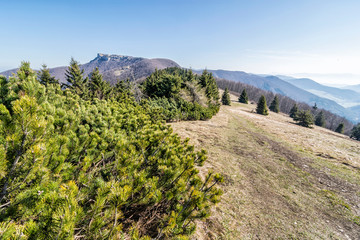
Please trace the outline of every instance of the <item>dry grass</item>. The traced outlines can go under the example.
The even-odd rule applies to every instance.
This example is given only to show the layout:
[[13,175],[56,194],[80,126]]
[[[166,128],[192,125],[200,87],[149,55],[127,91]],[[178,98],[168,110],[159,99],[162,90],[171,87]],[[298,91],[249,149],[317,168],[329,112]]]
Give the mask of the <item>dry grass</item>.
[[221,202],[214,208],[212,216],[207,222],[200,224],[193,239],[360,239],[360,186],[360,142],[351,140],[345,136],[320,128],[309,129],[297,126],[285,115],[272,113],[268,116],[263,116],[253,113],[254,105],[246,105],[233,102],[231,106],[223,106],[218,114],[209,121],[183,122],[171,124],[175,132],[184,138],[189,137],[191,141],[198,149],[203,148],[208,151],[208,160],[203,170],[211,168],[223,174],[226,182],[221,186],[224,192]]

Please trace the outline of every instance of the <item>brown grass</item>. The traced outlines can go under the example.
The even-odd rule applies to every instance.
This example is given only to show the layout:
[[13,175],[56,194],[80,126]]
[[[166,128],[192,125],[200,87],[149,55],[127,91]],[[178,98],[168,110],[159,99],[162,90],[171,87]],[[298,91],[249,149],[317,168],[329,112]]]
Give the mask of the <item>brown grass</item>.
[[203,172],[211,168],[223,174],[225,178],[224,184],[220,186],[224,192],[222,200],[213,210],[212,216],[204,223],[199,224],[194,239],[360,239],[360,228],[359,224],[360,208],[360,142],[354,141],[343,135],[317,127],[310,129],[295,125],[291,119],[285,115],[272,113],[268,116],[262,116],[253,112],[255,105],[247,105],[233,102],[231,106],[222,106],[220,112],[209,121],[183,122],[171,124],[175,132],[184,138],[189,137],[197,149],[203,148],[208,151],[208,160],[204,167]]

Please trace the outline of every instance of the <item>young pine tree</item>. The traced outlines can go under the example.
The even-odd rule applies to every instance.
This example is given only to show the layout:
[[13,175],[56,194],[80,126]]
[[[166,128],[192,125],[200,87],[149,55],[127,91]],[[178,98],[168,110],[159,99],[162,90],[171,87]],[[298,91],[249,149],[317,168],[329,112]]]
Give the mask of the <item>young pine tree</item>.
[[317,110],[318,108],[316,102],[315,103],[313,107],[314,110]]
[[91,97],[101,99],[99,100],[105,99],[109,96],[111,89],[111,88],[108,82],[104,81],[101,74],[99,72],[98,68],[96,67],[92,72],[90,75],[89,88]]
[[70,65],[66,71],[65,76],[66,76],[66,80],[67,82],[63,84],[64,87],[69,89],[80,96],[81,97],[85,97],[87,96],[87,92],[88,78],[84,78],[83,73],[84,75],[84,70],[81,70],[78,62],[73,59],[75,58],[71,58]]
[[325,125],[325,120],[324,115],[322,110],[316,117],[315,120],[315,125],[322,127],[326,126]]
[[228,88],[225,88],[224,92],[222,96],[222,99],[221,100],[223,105],[231,105],[230,97],[229,93]]
[[279,111],[279,100],[277,95],[276,95],[271,103],[270,107],[269,108],[270,110],[276,113],[280,112]]
[[311,126],[314,122],[313,116],[310,111],[308,111],[302,110],[301,112],[300,110],[294,119],[296,121],[297,121],[300,126],[308,127],[312,127]]
[[257,106],[256,111],[258,114],[266,115],[270,114],[268,112],[267,104],[266,103],[266,99],[264,95],[262,95],[259,99]]
[[295,118],[297,115],[299,111],[297,104],[295,103],[291,109],[289,113],[289,115],[291,118]]
[[42,70],[41,68],[39,73],[38,71],[38,79],[40,83],[46,86],[49,84],[59,84],[59,82],[55,77],[51,76],[51,75],[48,68],[46,64],[43,64],[42,66]]
[[340,133],[342,134],[344,131],[344,123],[340,123],[336,129],[335,128],[335,132]]
[[360,141],[360,123],[356,124],[358,125],[355,125],[351,131],[351,135],[350,137]]
[[238,100],[240,103],[248,104],[248,98],[247,94],[246,89],[244,89],[241,94]]

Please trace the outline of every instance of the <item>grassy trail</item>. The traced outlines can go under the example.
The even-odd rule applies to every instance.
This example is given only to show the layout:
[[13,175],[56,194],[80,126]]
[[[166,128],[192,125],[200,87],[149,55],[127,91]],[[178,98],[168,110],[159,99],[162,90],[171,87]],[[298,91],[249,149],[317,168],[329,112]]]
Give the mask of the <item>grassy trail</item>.
[[360,142],[351,140],[345,136],[317,127],[310,129],[297,126],[285,115],[272,113],[268,116],[263,116],[253,113],[254,105],[246,105],[234,102],[229,106],[222,106],[220,112],[209,121],[181,122],[171,124],[175,132],[184,137],[190,137],[191,141],[198,149],[202,148],[208,150],[208,160],[202,171],[212,169],[223,174],[226,182],[221,186],[224,192],[221,202],[214,209],[211,217],[205,224],[200,224],[194,239],[360,239]]

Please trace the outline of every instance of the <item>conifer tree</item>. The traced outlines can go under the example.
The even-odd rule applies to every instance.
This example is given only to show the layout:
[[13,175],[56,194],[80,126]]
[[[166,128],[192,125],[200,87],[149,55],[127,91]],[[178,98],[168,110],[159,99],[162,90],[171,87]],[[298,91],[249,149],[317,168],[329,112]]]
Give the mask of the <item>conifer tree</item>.
[[325,125],[325,120],[323,111],[320,111],[317,115],[315,119],[315,125],[322,127],[326,126]]
[[84,70],[81,70],[78,62],[73,59],[75,58],[71,58],[70,65],[66,71],[65,76],[66,76],[66,80],[67,82],[63,84],[63,88],[64,87],[69,89],[81,97],[86,97],[88,93],[88,88],[87,90],[88,84],[88,77],[84,78],[83,73],[84,75]]
[[298,113],[294,119],[296,121],[297,121],[300,126],[308,127],[312,127],[311,126],[314,122],[313,116],[309,110],[302,110],[298,112]]
[[38,79],[40,83],[46,86],[49,84],[59,84],[59,82],[55,77],[50,75],[49,69],[48,69],[46,64],[43,64],[42,67],[38,73]]
[[36,74],[35,71],[30,68],[30,62],[23,61],[20,66],[19,69],[16,74],[18,80],[22,82],[29,78],[32,78],[37,75]]
[[352,138],[360,141],[360,123],[359,123],[352,128],[350,137]]
[[133,95],[131,92],[131,83],[129,79],[125,79],[127,80],[118,80],[114,87],[112,89],[112,94],[115,98],[118,101],[126,99],[129,99]]
[[289,113],[289,115],[291,118],[295,118],[297,115],[299,111],[297,104],[295,103],[291,109]]
[[280,112],[279,111],[279,100],[277,95],[276,95],[271,103],[270,107],[269,108],[270,110],[276,113]]
[[219,93],[215,78],[213,77],[212,73],[211,73],[206,70],[204,70],[202,74],[199,78],[199,83],[204,89],[205,87],[205,91],[207,98],[208,98],[215,101],[218,101],[220,97],[219,98]]
[[314,110],[317,110],[318,108],[316,102],[315,103],[313,107]]
[[238,101],[241,103],[248,104],[248,98],[247,94],[246,89],[244,89],[239,97]]
[[259,102],[258,100],[256,111],[259,114],[266,115],[270,114],[268,112],[268,109],[265,96],[263,95],[259,98]]
[[[132,89],[135,100],[143,105],[146,105],[152,109],[152,116],[156,119],[163,118],[167,121],[177,120],[205,120],[209,119],[218,112],[220,107],[218,87],[212,74],[205,71],[201,76],[194,75],[191,71],[173,67],[161,70],[157,70],[147,78],[141,85],[145,96],[149,97],[148,101],[140,101],[141,99],[137,97],[136,87]],[[206,102],[207,106],[204,106],[204,102],[200,103],[200,97],[204,91],[205,92]],[[189,97],[184,98],[187,94]],[[201,88],[202,92],[198,92]],[[153,115],[157,112],[157,116]]]
[[335,132],[340,133],[342,134],[344,131],[344,123],[340,123],[336,129],[335,128]]
[[100,75],[99,71],[97,67],[91,72],[89,82],[89,89],[91,97],[100,99],[101,100],[107,98],[110,94],[111,88],[108,82],[104,81],[101,74]]
[[230,95],[228,89],[229,88],[225,88],[224,92],[223,93],[222,98],[221,100],[223,105],[231,105]]
[[166,73],[165,71],[160,70],[156,70],[153,74],[149,76],[143,84],[143,88],[146,95],[150,97],[159,97],[159,98],[163,97],[170,98],[175,97],[179,94],[181,87],[181,78],[179,75]]

